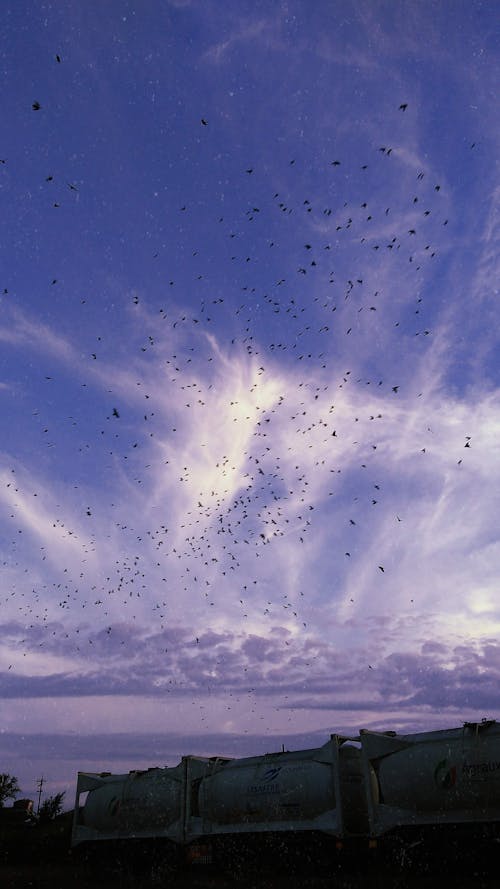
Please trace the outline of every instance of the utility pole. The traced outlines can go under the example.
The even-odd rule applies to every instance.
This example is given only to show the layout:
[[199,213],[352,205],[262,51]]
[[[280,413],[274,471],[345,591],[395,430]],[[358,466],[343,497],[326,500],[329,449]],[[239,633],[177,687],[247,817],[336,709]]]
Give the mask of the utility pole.
[[44,781],[43,774],[42,776],[38,782],[38,798],[37,815],[39,814],[40,808],[41,798]]

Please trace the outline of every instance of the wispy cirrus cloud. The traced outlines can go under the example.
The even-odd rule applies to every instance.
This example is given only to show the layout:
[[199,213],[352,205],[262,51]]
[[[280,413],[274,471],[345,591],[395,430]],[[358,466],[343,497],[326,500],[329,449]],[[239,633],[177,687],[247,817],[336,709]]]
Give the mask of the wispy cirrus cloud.
[[26,348],[49,354],[58,359],[67,363],[76,363],[79,356],[77,351],[65,337],[55,331],[53,327],[43,322],[37,317],[19,309],[15,306],[4,306],[4,319],[0,327],[0,340],[9,345]]
[[220,64],[227,60],[227,55],[234,49],[242,45],[265,42],[266,46],[273,43],[277,36],[276,27],[277,21],[269,18],[258,17],[260,18],[250,18],[243,22],[239,21],[234,23],[229,29],[225,28],[228,32],[224,38],[211,45],[205,54],[204,58],[213,63]]
[[[101,577],[109,577],[106,609],[118,614],[117,588],[133,592],[134,571],[146,578],[139,602],[134,591],[134,608],[143,615],[166,600],[164,611],[179,615],[182,605],[172,593],[178,583],[194,601],[215,589],[234,589],[229,598],[230,610],[223,618],[216,606],[208,621],[268,621],[277,600],[272,585],[296,597],[306,585],[314,603],[322,600],[319,553],[333,562],[331,609],[354,598],[357,611],[377,576],[375,611],[383,606],[382,588],[398,601],[414,599],[421,574],[434,575],[434,583],[416,597],[424,609],[439,585],[447,586],[451,565],[463,578],[469,576],[463,559],[490,552],[481,575],[489,585],[492,571],[486,566],[495,557],[489,527],[497,506],[490,481],[496,474],[495,445],[499,422],[499,407],[495,394],[471,395],[472,401],[451,398],[440,389],[446,353],[436,345],[422,359],[412,388],[386,392],[376,387],[369,399],[354,367],[348,376],[321,377],[279,367],[273,360],[244,356],[230,358],[212,337],[210,382],[202,375],[203,361],[192,365],[189,390],[180,382],[165,391],[151,363],[146,387],[157,418],[154,437],[145,436],[139,453],[130,452],[139,485],[115,458],[111,463],[112,473],[104,496],[88,482],[83,490],[50,495],[46,480],[21,471],[3,478],[3,500],[22,529],[50,547],[52,570],[61,556],[76,589],[79,574],[86,585],[102,585]],[[230,577],[237,564],[247,579],[235,588]],[[167,570],[169,580],[164,596],[153,591]],[[366,477],[352,492],[352,472]],[[133,504],[136,521],[120,521]],[[48,566],[41,552],[36,560],[42,575]],[[458,582],[464,609],[468,612],[464,582]],[[103,597],[86,595],[90,608]],[[142,552],[135,558],[134,547],[140,538]],[[485,491],[478,509],[478,485]],[[146,566],[145,549],[154,557]],[[114,429],[127,419],[120,414]]]

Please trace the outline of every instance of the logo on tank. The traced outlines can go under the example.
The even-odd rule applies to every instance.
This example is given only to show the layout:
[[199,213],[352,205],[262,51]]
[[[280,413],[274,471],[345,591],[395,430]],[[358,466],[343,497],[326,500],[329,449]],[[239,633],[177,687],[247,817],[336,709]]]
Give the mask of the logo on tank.
[[262,779],[263,782],[271,782],[277,778],[281,770],[281,766],[277,766],[279,767],[275,767],[267,769],[265,773],[263,774]]
[[456,766],[449,764],[448,759],[443,759],[437,765],[434,772],[434,783],[439,787],[446,790],[451,788],[456,784],[457,778],[457,770]]
[[271,767],[266,770],[260,778],[258,784],[252,784],[247,787],[247,793],[252,794],[280,794],[280,787],[278,783],[275,783],[281,770],[281,766],[276,767]]

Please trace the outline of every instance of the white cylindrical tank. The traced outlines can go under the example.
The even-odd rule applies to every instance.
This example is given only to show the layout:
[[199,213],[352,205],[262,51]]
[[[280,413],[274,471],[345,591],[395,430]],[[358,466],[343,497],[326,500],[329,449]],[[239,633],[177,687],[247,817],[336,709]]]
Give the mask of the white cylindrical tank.
[[[355,746],[341,745],[337,747],[336,741],[332,740],[320,748],[231,761],[201,780],[199,791],[199,809],[208,830],[216,833],[222,826],[227,833],[233,826],[235,830],[307,830],[316,829],[339,834],[346,830],[352,833],[361,833],[367,829],[367,815],[366,794],[360,752]],[[342,799],[338,799],[338,788]]]
[[168,832],[172,825],[178,821],[181,813],[181,797],[182,787],[175,769],[157,768],[142,772],[132,772],[126,776],[110,777],[102,786],[90,791],[83,809],[82,820],[84,825],[100,833],[114,834],[124,837],[138,834],[161,835]]
[[328,765],[308,760],[287,762],[286,759],[272,763],[264,757],[228,765],[215,774],[202,780],[200,787],[200,810],[205,818],[214,823],[227,824],[311,819],[325,811],[335,808],[335,796],[332,778]]
[[470,809],[478,810],[496,807],[500,813],[500,735],[486,735],[475,738],[463,736],[438,739],[412,745],[381,760],[378,770],[378,781],[383,802],[388,805],[425,811],[439,810]]
[[81,813],[81,823],[88,827],[100,832],[108,833],[118,829],[118,821],[117,817],[121,803],[126,776],[113,776],[113,780],[109,780],[101,786],[89,792]]
[[462,728],[408,735],[385,735],[367,732],[361,732],[363,747],[370,765],[374,767],[378,779],[379,799],[372,808],[374,823],[385,829],[398,824],[463,821],[473,822],[500,820],[500,725],[492,721],[487,723],[467,724]]

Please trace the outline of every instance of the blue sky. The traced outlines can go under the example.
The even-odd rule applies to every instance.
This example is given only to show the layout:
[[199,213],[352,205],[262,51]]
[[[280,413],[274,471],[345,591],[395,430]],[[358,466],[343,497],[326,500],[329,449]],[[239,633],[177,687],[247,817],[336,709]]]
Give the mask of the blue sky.
[[114,2],[10,5],[2,28],[3,122],[0,144],[0,301],[2,437],[0,444],[1,613],[0,660],[2,770],[16,773],[28,796],[43,772],[49,790],[73,788],[76,769],[109,770],[173,763],[184,753],[246,755],[286,744],[299,747],[339,730],[434,728],[497,715],[500,664],[498,587],[499,437],[497,114],[498,65],[494,3],[310,3]]

